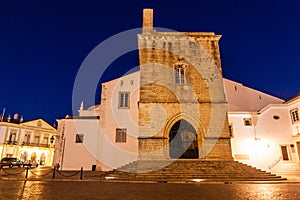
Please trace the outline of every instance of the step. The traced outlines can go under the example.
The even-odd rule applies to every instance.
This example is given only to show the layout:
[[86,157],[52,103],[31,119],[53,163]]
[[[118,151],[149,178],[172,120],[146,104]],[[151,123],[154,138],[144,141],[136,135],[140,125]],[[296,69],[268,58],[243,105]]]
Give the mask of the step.
[[[178,160],[174,161],[170,160],[137,161],[125,165],[116,170],[111,171],[108,175],[114,176],[118,179],[143,180],[174,179],[174,180],[195,179],[205,179],[248,180],[285,180],[285,179],[272,173],[263,171],[247,165],[234,161],[218,161],[196,160]],[[149,172],[138,173],[134,173],[137,169],[149,171]],[[162,169],[157,169],[157,166],[162,166]],[[127,173],[122,171],[133,172],[131,173]],[[167,166],[165,165],[170,164]]]

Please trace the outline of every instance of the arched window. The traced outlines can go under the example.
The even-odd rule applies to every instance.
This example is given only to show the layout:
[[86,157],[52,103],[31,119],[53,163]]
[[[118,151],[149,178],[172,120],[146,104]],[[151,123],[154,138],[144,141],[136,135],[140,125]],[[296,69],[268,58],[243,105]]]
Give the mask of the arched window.
[[36,161],[37,156],[36,153],[37,152],[33,152],[31,155],[31,159],[30,157],[31,161]]
[[46,157],[44,153],[43,152],[40,156],[40,165],[45,165]]
[[27,160],[28,156],[28,155],[27,151],[22,151],[20,155],[20,159],[23,163],[24,162]]

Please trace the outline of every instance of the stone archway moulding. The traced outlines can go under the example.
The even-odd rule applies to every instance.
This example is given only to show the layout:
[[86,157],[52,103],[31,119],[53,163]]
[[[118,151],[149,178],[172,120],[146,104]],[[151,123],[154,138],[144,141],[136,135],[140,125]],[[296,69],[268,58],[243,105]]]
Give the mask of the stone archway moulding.
[[178,121],[183,119],[184,120],[191,124],[196,131],[198,140],[198,145],[200,145],[204,139],[204,130],[200,123],[200,122],[190,115],[186,113],[182,112],[174,115],[168,120],[164,127],[164,131],[163,133],[165,138],[169,138],[169,133],[174,124]]

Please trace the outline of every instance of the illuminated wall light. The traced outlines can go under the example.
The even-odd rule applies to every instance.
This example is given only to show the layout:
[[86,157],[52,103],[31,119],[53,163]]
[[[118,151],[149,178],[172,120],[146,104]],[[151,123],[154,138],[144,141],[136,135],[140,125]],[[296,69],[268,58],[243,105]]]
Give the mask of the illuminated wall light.
[[205,181],[204,180],[206,179],[193,179],[191,180],[198,183],[199,182]]
[[108,176],[104,178],[107,180],[115,179],[115,177],[110,177]]

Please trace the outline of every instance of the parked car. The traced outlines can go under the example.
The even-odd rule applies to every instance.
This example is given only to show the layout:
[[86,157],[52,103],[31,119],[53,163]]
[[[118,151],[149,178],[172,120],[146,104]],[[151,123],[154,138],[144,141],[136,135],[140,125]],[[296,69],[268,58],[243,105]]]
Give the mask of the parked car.
[[23,163],[23,167],[38,167],[38,163],[36,161],[32,160],[28,160],[24,162]]
[[21,167],[22,165],[22,164],[17,158],[9,157],[5,157],[7,158],[2,158],[0,164],[1,162],[1,168],[5,166],[7,166],[11,168],[11,167],[16,166]]

